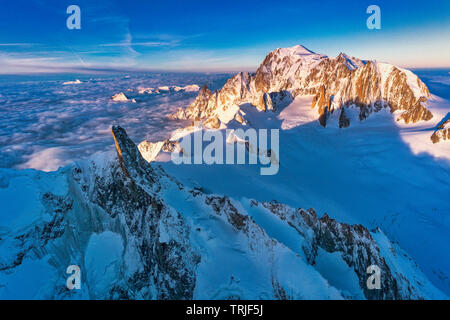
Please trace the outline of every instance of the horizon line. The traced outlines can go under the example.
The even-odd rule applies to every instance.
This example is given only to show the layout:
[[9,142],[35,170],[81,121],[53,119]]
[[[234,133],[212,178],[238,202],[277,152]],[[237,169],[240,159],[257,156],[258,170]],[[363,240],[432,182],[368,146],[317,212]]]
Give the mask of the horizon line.
[[[108,74],[131,73],[156,73],[160,72],[175,73],[238,73],[242,72],[255,73],[260,66],[243,68],[218,68],[204,69],[198,68],[194,69],[156,68],[137,68],[129,67],[117,68],[113,67],[109,68],[105,67],[57,67],[53,69],[48,67],[36,66],[30,67],[38,70],[34,71],[32,70],[24,71],[18,71],[4,72],[0,71],[0,76],[15,75],[64,74]],[[393,65],[402,68],[412,70],[422,70],[420,69],[435,70],[450,69],[450,66],[409,66]]]

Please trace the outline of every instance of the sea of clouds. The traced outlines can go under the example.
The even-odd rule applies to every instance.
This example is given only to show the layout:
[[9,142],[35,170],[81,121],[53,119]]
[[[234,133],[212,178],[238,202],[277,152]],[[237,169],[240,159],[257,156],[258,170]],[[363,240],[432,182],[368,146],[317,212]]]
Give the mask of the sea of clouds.
[[[196,98],[197,92],[174,91],[174,90],[151,94],[139,94],[139,89],[149,87],[199,85],[207,84],[211,89],[219,89],[231,74],[169,73],[149,73],[147,74],[115,75],[98,75],[92,76],[80,75],[0,76],[0,167],[21,169],[30,168],[48,171],[56,170],[61,166],[76,160],[82,159],[99,151],[109,150],[114,147],[110,129],[112,125],[120,125],[125,128],[132,139],[137,143],[143,140],[156,141],[168,138],[171,131],[183,125],[180,121],[167,120],[167,116],[179,107],[185,107]],[[111,99],[113,95],[121,92],[134,101],[118,102]],[[78,78],[82,83],[75,82]]]

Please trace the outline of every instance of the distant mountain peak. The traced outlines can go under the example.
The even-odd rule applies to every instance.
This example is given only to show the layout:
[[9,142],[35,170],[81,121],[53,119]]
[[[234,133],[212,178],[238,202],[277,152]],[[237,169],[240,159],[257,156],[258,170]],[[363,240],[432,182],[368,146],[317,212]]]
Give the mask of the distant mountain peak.
[[302,45],[296,45],[296,46],[285,48],[279,48],[269,53],[267,57],[279,57],[283,58],[286,57],[290,57],[296,60],[297,59],[318,59],[325,58],[328,56],[321,54],[315,53],[315,52]]
[[341,61],[345,63],[349,69],[353,70],[356,69],[364,64],[364,62],[363,61],[359,59],[354,57],[350,57],[350,56],[346,54],[341,52],[336,58],[339,61]]
[[316,53],[302,45],[296,45],[294,46],[287,49],[289,49],[296,53],[294,54],[301,55],[316,54]]
[[387,64],[361,60],[343,53],[334,58],[313,52],[301,44],[288,48],[278,48],[267,55],[255,74],[240,73],[228,80],[221,89],[213,93],[205,89],[201,90],[196,100],[186,109],[181,109],[171,118],[184,119],[204,119],[206,123],[214,123],[216,128],[233,120],[242,123],[246,121],[239,114],[240,105],[250,104],[256,107],[258,111],[276,110],[278,102],[284,105],[287,94],[293,99],[299,96],[314,96],[311,107],[317,111],[317,118],[322,126],[326,127],[328,117],[334,112],[340,112],[342,121],[339,126],[343,128],[351,125],[351,121],[343,113],[344,108],[359,108],[359,120],[364,120],[371,114],[385,108],[389,108],[391,112],[399,111],[397,120],[402,120],[406,123],[430,120],[433,116],[426,106],[430,95],[427,87],[419,78],[410,71]]

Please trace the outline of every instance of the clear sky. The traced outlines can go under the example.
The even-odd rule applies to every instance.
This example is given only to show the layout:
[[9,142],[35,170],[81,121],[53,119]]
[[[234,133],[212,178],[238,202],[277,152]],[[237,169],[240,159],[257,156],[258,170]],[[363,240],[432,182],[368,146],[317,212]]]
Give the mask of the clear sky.
[[[0,0],[0,73],[13,73],[51,71],[74,71],[87,68],[106,69],[140,69],[198,71],[223,71],[254,70],[268,52],[276,48],[302,44],[313,51],[333,56],[341,52],[364,59],[375,59],[406,67],[450,67],[450,0],[369,0],[324,0],[320,1],[286,0],[212,0],[180,1],[165,0]],[[67,6],[75,4],[81,8],[81,30],[68,30],[66,26]],[[368,5],[377,4],[381,9],[381,30],[369,30],[366,25]]]

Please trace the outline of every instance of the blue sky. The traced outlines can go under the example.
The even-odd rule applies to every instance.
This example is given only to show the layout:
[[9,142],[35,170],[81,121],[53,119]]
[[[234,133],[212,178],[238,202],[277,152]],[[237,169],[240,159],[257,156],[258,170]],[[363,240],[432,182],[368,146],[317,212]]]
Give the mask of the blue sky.
[[[279,1],[227,0],[192,1],[112,0],[0,0],[0,73],[45,72],[74,71],[84,69],[140,69],[198,71],[231,71],[255,69],[267,53],[275,48],[302,44],[314,51],[334,56],[341,52],[365,59],[375,59],[407,67],[450,67],[450,0],[421,1],[413,0],[367,1],[363,0]],[[66,26],[66,7],[76,3],[81,9],[81,30],[68,30]],[[381,30],[370,30],[365,26],[368,15],[365,8],[376,3],[381,9]]]

